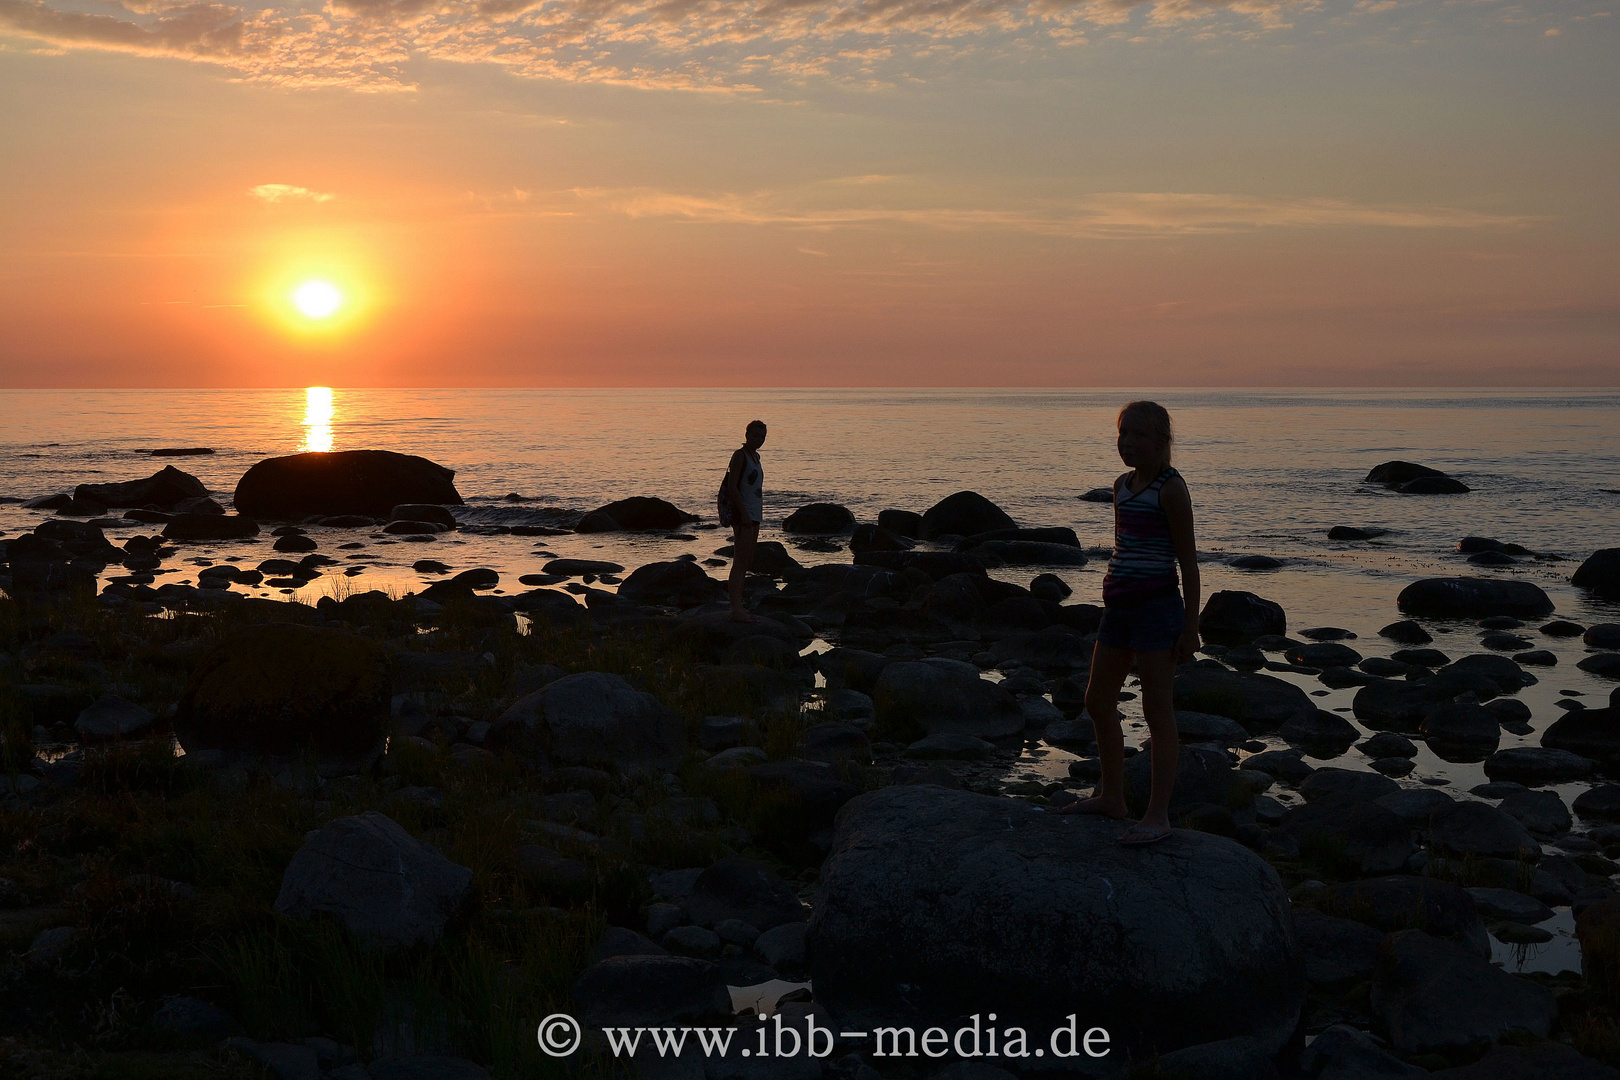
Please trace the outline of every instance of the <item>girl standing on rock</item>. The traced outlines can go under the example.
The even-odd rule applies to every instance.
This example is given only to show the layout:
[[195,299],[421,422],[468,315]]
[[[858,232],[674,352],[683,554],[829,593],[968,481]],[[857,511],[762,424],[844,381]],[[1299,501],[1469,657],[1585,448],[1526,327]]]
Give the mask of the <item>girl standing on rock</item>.
[[759,620],[745,608],[743,599],[746,574],[753,557],[762,518],[762,497],[763,471],[758,451],[766,439],[767,430],[765,422],[755,419],[747,425],[744,444],[732,456],[718,502],[720,524],[733,527],[734,539],[732,562],[728,582],[731,620],[750,624]]
[[[1183,478],[1170,464],[1173,435],[1168,411],[1152,401],[1135,401],[1118,413],[1118,452],[1131,470],[1114,482],[1115,548],[1103,583],[1104,613],[1097,637],[1085,704],[1092,718],[1101,765],[1101,782],[1095,797],[1066,805],[1060,812],[1094,814],[1121,820],[1128,816],[1124,790],[1123,735],[1117,709],[1118,696],[1134,661],[1140,678],[1143,708],[1151,739],[1151,791],[1146,813],[1119,838],[1125,846],[1146,846],[1170,836],[1168,811],[1178,766],[1178,739],[1173,707],[1173,677],[1176,663],[1190,659],[1199,647],[1198,621],[1200,588],[1190,495]],[[1178,588],[1177,564],[1185,587],[1185,599]]]

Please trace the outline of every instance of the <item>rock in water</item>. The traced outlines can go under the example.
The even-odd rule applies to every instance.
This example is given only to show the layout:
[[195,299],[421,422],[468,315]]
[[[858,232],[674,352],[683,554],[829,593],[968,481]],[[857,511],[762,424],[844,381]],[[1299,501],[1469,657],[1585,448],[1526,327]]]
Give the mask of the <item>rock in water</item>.
[[1425,476],[1394,486],[1395,490],[1402,494],[1420,494],[1427,495],[1468,493],[1472,490],[1460,481],[1448,476]]
[[74,491],[73,498],[91,501],[109,508],[122,508],[155,506],[167,511],[188,500],[208,497],[208,490],[198,478],[169,465],[145,479],[109,484],[79,484]]
[[382,738],[389,717],[391,691],[387,660],[381,648],[369,639],[335,630],[287,623],[242,627],[204,655],[179,702],[174,726],[185,747],[248,748],[263,752],[291,752],[312,745],[322,752],[351,753],[367,751]]
[[[610,531],[602,519],[609,521],[619,529],[638,531],[677,529],[689,522],[697,520],[697,516],[687,513],[665,500],[653,497],[637,496],[615,501],[588,514],[575,531],[584,532]],[[585,528],[587,519],[592,524]]]
[[1366,481],[1394,486],[1404,484],[1420,478],[1444,477],[1448,474],[1432,468],[1401,460],[1394,460],[1375,466],[1366,476]]
[[634,602],[688,608],[725,597],[725,586],[705,573],[702,567],[689,560],[677,560],[670,562],[649,563],[638,568],[620,584],[618,595]]
[[949,496],[934,505],[923,514],[918,533],[920,539],[931,540],[944,535],[970,536],[996,530],[1017,528],[1016,523],[1000,507],[976,492],[962,491]]
[[841,533],[850,529],[855,525],[854,515],[842,504],[821,502],[808,504],[791,513],[783,522],[782,529],[790,533],[823,534]]
[[1398,596],[1398,606],[1403,613],[1439,618],[1481,618],[1494,615],[1525,617],[1541,616],[1553,612],[1553,604],[1544,591],[1530,582],[1507,579],[1462,578],[1426,578],[1408,585]]
[[251,538],[258,535],[259,528],[256,522],[248,517],[236,515],[179,514],[167,521],[162,534],[165,539],[196,541],[207,541]]
[[435,849],[415,839],[391,819],[374,811],[332,821],[307,841],[288,864],[274,910],[297,919],[320,914],[334,916],[354,935],[396,946],[435,942],[468,898],[472,871],[447,859]]
[[1307,723],[1315,719],[1316,706],[1303,689],[1272,676],[1230,671],[1217,664],[1207,667],[1202,662],[1183,666],[1176,672],[1174,683],[1174,705],[1176,709],[1211,713],[1228,717],[1255,734],[1274,732],[1291,721]]
[[1512,1032],[1523,1032],[1545,1040],[1558,1011],[1551,990],[1506,972],[1452,944],[1417,930],[1406,930],[1393,935],[1380,946],[1379,964],[1372,986],[1372,1011],[1389,1033],[1394,1049],[1407,1055],[1475,1053]]
[[916,539],[921,527],[922,515],[913,512],[887,508],[879,513],[877,523],[879,527],[890,531],[907,538]]
[[386,519],[400,504],[462,505],[463,501],[453,484],[454,471],[422,457],[377,450],[354,450],[323,453],[314,452],[267,459],[252,466],[237,484],[234,499],[239,514],[294,521],[312,515],[364,515]]
[[637,691],[615,674],[584,672],[560,678],[511,705],[494,723],[486,739],[492,745],[542,753],[561,765],[645,766],[663,771],[678,768],[685,751],[685,727],[679,718],[649,693]]
[[1620,599],[1620,547],[1598,550],[1583,562],[1571,579],[1577,587],[1589,589],[1601,596],[1611,599]]
[[1211,594],[1199,618],[1199,631],[1207,642],[1230,646],[1247,644],[1264,635],[1273,634],[1281,636],[1286,634],[1286,614],[1280,605],[1245,591],[1222,590]]
[[806,940],[807,961],[818,1001],[848,1028],[934,1024],[954,1028],[958,1017],[994,1012],[1034,1033],[1030,1052],[1073,1014],[1109,1031],[1114,1055],[1160,1052],[1246,1035],[1274,1054],[1295,1030],[1304,996],[1303,961],[1280,880],[1270,866],[1236,843],[1206,834],[1179,831],[1148,859],[1116,844],[1123,825],[1090,818],[1054,816],[1019,802],[929,786],[897,786],[860,796],[840,813],[834,848],[824,865]]
[[1023,714],[1013,696],[993,683],[983,680],[971,665],[955,661],[936,659],[923,661],[891,663],[883,667],[872,694],[877,723],[900,733],[955,733],[991,739],[1017,734],[1024,728]]

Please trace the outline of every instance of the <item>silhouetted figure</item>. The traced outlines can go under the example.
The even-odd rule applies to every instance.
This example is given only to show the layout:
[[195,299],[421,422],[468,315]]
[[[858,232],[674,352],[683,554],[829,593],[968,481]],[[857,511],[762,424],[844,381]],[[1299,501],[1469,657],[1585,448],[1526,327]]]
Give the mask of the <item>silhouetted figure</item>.
[[721,525],[731,525],[734,533],[734,547],[728,583],[731,619],[740,622],[758,622],[757,617],[748,612],[744,604],[744,587],[747,571],[752,561],[762,518],[763,470],[758,451],[766,439],[767,429],[764,421],[754,420],[747,425],[744,445],[735,451],[730,462],[719,502]]

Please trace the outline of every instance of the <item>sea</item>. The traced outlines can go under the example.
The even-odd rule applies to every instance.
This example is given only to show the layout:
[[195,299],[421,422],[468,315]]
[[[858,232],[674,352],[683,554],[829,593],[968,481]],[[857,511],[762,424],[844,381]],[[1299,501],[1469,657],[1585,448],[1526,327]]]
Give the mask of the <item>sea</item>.
[[[1551,596],[1559,617],[1582,623],[1620,622],[1620,606],[1585,595],[1568,581],[1578,563],[1598,548],[1620,546],[1620,390],[1416,390],[732,389],[360,389],[301,387],[274,390],[0,391],[0,498],[28,499],[95,483],[139,478],[168,463],[195,474],[226,504],[241,474],[262,458],[311,450],[382,449],[423,455],[454,470],[468,525],[546,524],[633,494],[663,497],[712,524],[716,489],[750,419],[766,421],[764,539],[782,540],[781,519],[809,501],[842,502],[863,522],[889,507],[921,512],[953,491],[974,490],[995,501],[1022,526],[1071,526],[1096,557],[1083,568],[1056,568],[1080,601],[1098,602],[1111,534],[1110,507],[1078,498],[1124,472],[1114,446],[1116,413],[1126,402],[1145,396],[1166,405],[1175,424],[1174,463],[1191,490],[1205,596],[1218,589],[1250,590],[1285,607],[1290,632],[1323,625],[1348,629],[1365,655],[1386,655],[1396,647],[1376,632],[1399,617],[1395,597],[1420,577],[1471,574],[1532,580]],[[553,556],[607,559],[630,568],[689,552],[706,559],[727,541],[724,532],[693,527],[687,540],[619,534],[545,536],[445,534],[426,544],[371,540],[358,578],[331,573],[292,593],[251,590],[310,602],[326,591],[376,587],[403,594],[425,583],[410,564],[431,557],[455,568],[494,567],[510,588]],[[1519,695],[1532,709],[1533,734],[1503,734],[1502,746],[1533,745],[1567,702],[1604,706],[1615,685],[1578,670],[1582,641],[1538,635],[1533,624],[1521,631],[1559,658]],[[1443,470],[1472,489],[1465,495],[1399,495],[1365,479],[1373,465],[1399,458]],[[1504,960],[1528,971],[1579,967],[1567,910],[1545,925],[1558,935],[1551,944],[1505,949]],[[1443,761],[1420,744],[1416,769],[1401,784],[1435,783],[1460,796],[1485,780],[1481,764]],[[1467,535],[1519,544],[1537,554],[1505,569],[1470,566],[1456,546]],[[1472,623],[1433,624],[1434,646],[1454,657],[1483,651]],[[1068,753],[1038,746],[1021,757],[1014,775],[1066,776]],[[0,538],[28,530],[46,515],[0,503]],[[174,557],[157,582],[194,580],[196,549]],[[1388,530],[1375,541],[1338,542],[1327,536],[1336,525]],[[1283,560],[1274,571],[1235,570],[1228,561],[1251,553]],[[251,565],[271,554],[268,534],[253,546],[218,550]],[[208,456],[153,459],[151,449],[209,446]],[[1352,689],[1328,691],[1318,704],[1348,715]],[[1365,757],[1353,748],[1339,760],[1311,762],[1364,768]],[[792,549],[804,564],[850,558]],[[154,528],[133,524],[109,531],[113,541]],[[1026,584],[1039,568],[993,572]],[[1309,692],[1325,689],[1313,678],[1288,674]],[[1585,784],[1556,788],[1569,801]],[[1146,732],[1127,705],[1127,723]]]

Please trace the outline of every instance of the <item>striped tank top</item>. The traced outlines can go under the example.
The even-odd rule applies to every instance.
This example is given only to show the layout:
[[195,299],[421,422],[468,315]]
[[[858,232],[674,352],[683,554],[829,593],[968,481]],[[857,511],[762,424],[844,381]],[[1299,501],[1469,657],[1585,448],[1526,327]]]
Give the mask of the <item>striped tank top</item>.
[[1154,600],[1179,595],[1176,554],[1167,516],[1160,502],[1161,488],[1180,473],[1167,466],[1142,492],[1132,494],[1128,478],[1119,484],[1115,492],[1115,547],[1102,585],[1105,607],[1128,607]]

